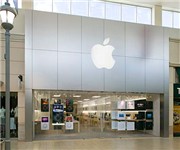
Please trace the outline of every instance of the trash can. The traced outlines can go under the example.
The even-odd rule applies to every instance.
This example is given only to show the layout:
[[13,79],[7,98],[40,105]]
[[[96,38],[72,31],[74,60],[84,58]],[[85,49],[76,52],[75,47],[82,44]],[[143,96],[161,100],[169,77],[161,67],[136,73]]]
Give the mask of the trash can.
[[0,150],[5,150],[5,145],[4,140],[1,139],[0,142]]

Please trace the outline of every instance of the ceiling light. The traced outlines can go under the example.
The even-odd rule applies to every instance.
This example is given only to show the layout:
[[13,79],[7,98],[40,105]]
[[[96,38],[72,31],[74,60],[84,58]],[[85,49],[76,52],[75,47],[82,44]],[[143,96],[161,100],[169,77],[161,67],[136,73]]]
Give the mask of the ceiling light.
[[84,99],[84,101],[87,101],[91,99],[89,99]]
[[73,97],[77,97],[75,98],[81,97],[81,95],[73,95]]
[[53,95],[53,97],[60,97],[62,95],[58,94],[60,95]]
[[92,98],[100,98],[102,96],[92,96]]

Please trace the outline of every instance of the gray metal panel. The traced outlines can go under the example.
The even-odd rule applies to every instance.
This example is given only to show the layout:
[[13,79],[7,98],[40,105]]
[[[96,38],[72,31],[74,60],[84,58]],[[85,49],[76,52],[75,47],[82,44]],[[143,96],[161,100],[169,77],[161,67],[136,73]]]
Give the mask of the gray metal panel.
[[147,26],[145,27],[146,37],[146,58],[159,59],[164,59],[164,54],[163,43],[164,45],[163,40],[163,28],[161,27],[151,26]]
[[104,71],[105,70],[101,69],[96,68],[91,59],[91,55],[89,54],[82,54],[82,90],[100,91],[102,91],[104,90]]
[[115,60],[115,64],[113,68],[109,70],[107,69],[105,69],[105,91],[112,91],[125,92],[125,57],[123,57],[113,56],[113,57]]
[[25,52],[25,84],[26,82],[25,87],[28,88],[32,88],[32,50],[30,50],[26,49]]
[[57,14],[53,13],[41,12],[37,11],[33,11],[33,49],[37,49],[52,50],[57,50],[57,18]]
[[49,51],[33,51],[33,89],[57,89],[57,52]]
[[146,59],[146,92],[151,93],[163,93],[164,91],[164,69],[163,69],[164,67],[163,60],[156,60],[150,59]]
[[104,32],[105,36],[104,38],[110,38],[110,40],[109,44],[113,46],[115,49],[113,53],[113,55],[125,56],[125,23],[120,22],[116,21],[110,21],[106,20],[105,23]]
[[169,35],[166,31],[166,29],[163,29],[164,35],[164,39],[163,43],[164,41],[163,47],[164,45],[164,60],[170,61],[169,60],[169,50],[170,52],[169,47],[170,49],[169,44]]
[[69,90],[81,90],[81,54],[79,53],[67,53],[59,52],[58,55],[58,89]]
[[79,52],[81,52],[81,17],[69,15],[65,15],[59,14],[58,17],[58,50],[61,51]]
[[32,94],[32,90],[26,89],[25,92],[25,140],[28,141],[32,141],[33,139],[33,119],[32,121],[33,117],[33,107]]
[[86,52],[90,53],[91,52],[91,48],[96,44],[102,44],[104,40],[103,37],[103,20],[91,18],[88,18],[82,17],[82,52]]
[[126,92],[144,92],[145,90],[145,59],[137,58],[126,58]]
[[170,84],[169,79],[169,61],[164,61],[164,91],[165,93],[169,93],[169,82]]
[[169,94],[165,93],[163,94],[165,95],[161,94],[160,103],[160,136],[163,137],[169,137]]
[[33,49],[32,48],[32,35],[33,37],[32,32],[32,10],[26,10],[25,13],[25,48]]
[[126,24],[126,37],[125,35],[126,41],[126,56],[133,57],[139,57],[144,58],[145,56],[145,30],[144,25],[135,24],[127,23]]

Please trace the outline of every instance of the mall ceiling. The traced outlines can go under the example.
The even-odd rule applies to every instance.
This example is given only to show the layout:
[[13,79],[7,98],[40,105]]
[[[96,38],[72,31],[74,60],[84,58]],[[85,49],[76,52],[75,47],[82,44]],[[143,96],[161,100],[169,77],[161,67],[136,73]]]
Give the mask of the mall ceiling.
[[140,4],[155,5],[161,5],[163,7],[170,8],[178,10],[180,10],[180,0],[103,0],[106,1],[116,2],[125,3],[135,3],[139,4],[140,2]]

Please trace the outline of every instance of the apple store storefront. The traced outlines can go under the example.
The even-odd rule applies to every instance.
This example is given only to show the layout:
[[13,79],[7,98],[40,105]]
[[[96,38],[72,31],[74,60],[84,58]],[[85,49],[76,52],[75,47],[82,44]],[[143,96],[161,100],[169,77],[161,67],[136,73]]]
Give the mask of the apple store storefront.
[[[169,114],[168,110],[169,106],[169,52],[169,36],[164,28],[160,27],[136,24],[92,18],[34,11],[27,11],[26,29],[25,38],[26,42],[25,47],[25,54],[29,61],[25,60],[26,87],[25,102],[29,109],[25,109],[26,116],[25,119],[26,140],[47,139],[109,138],[118,137],[141,136],[158,136],[167,137],[169,134],[169,122],[168,118]],[[26,117],[30,115],[34,116],[32,118]]]

